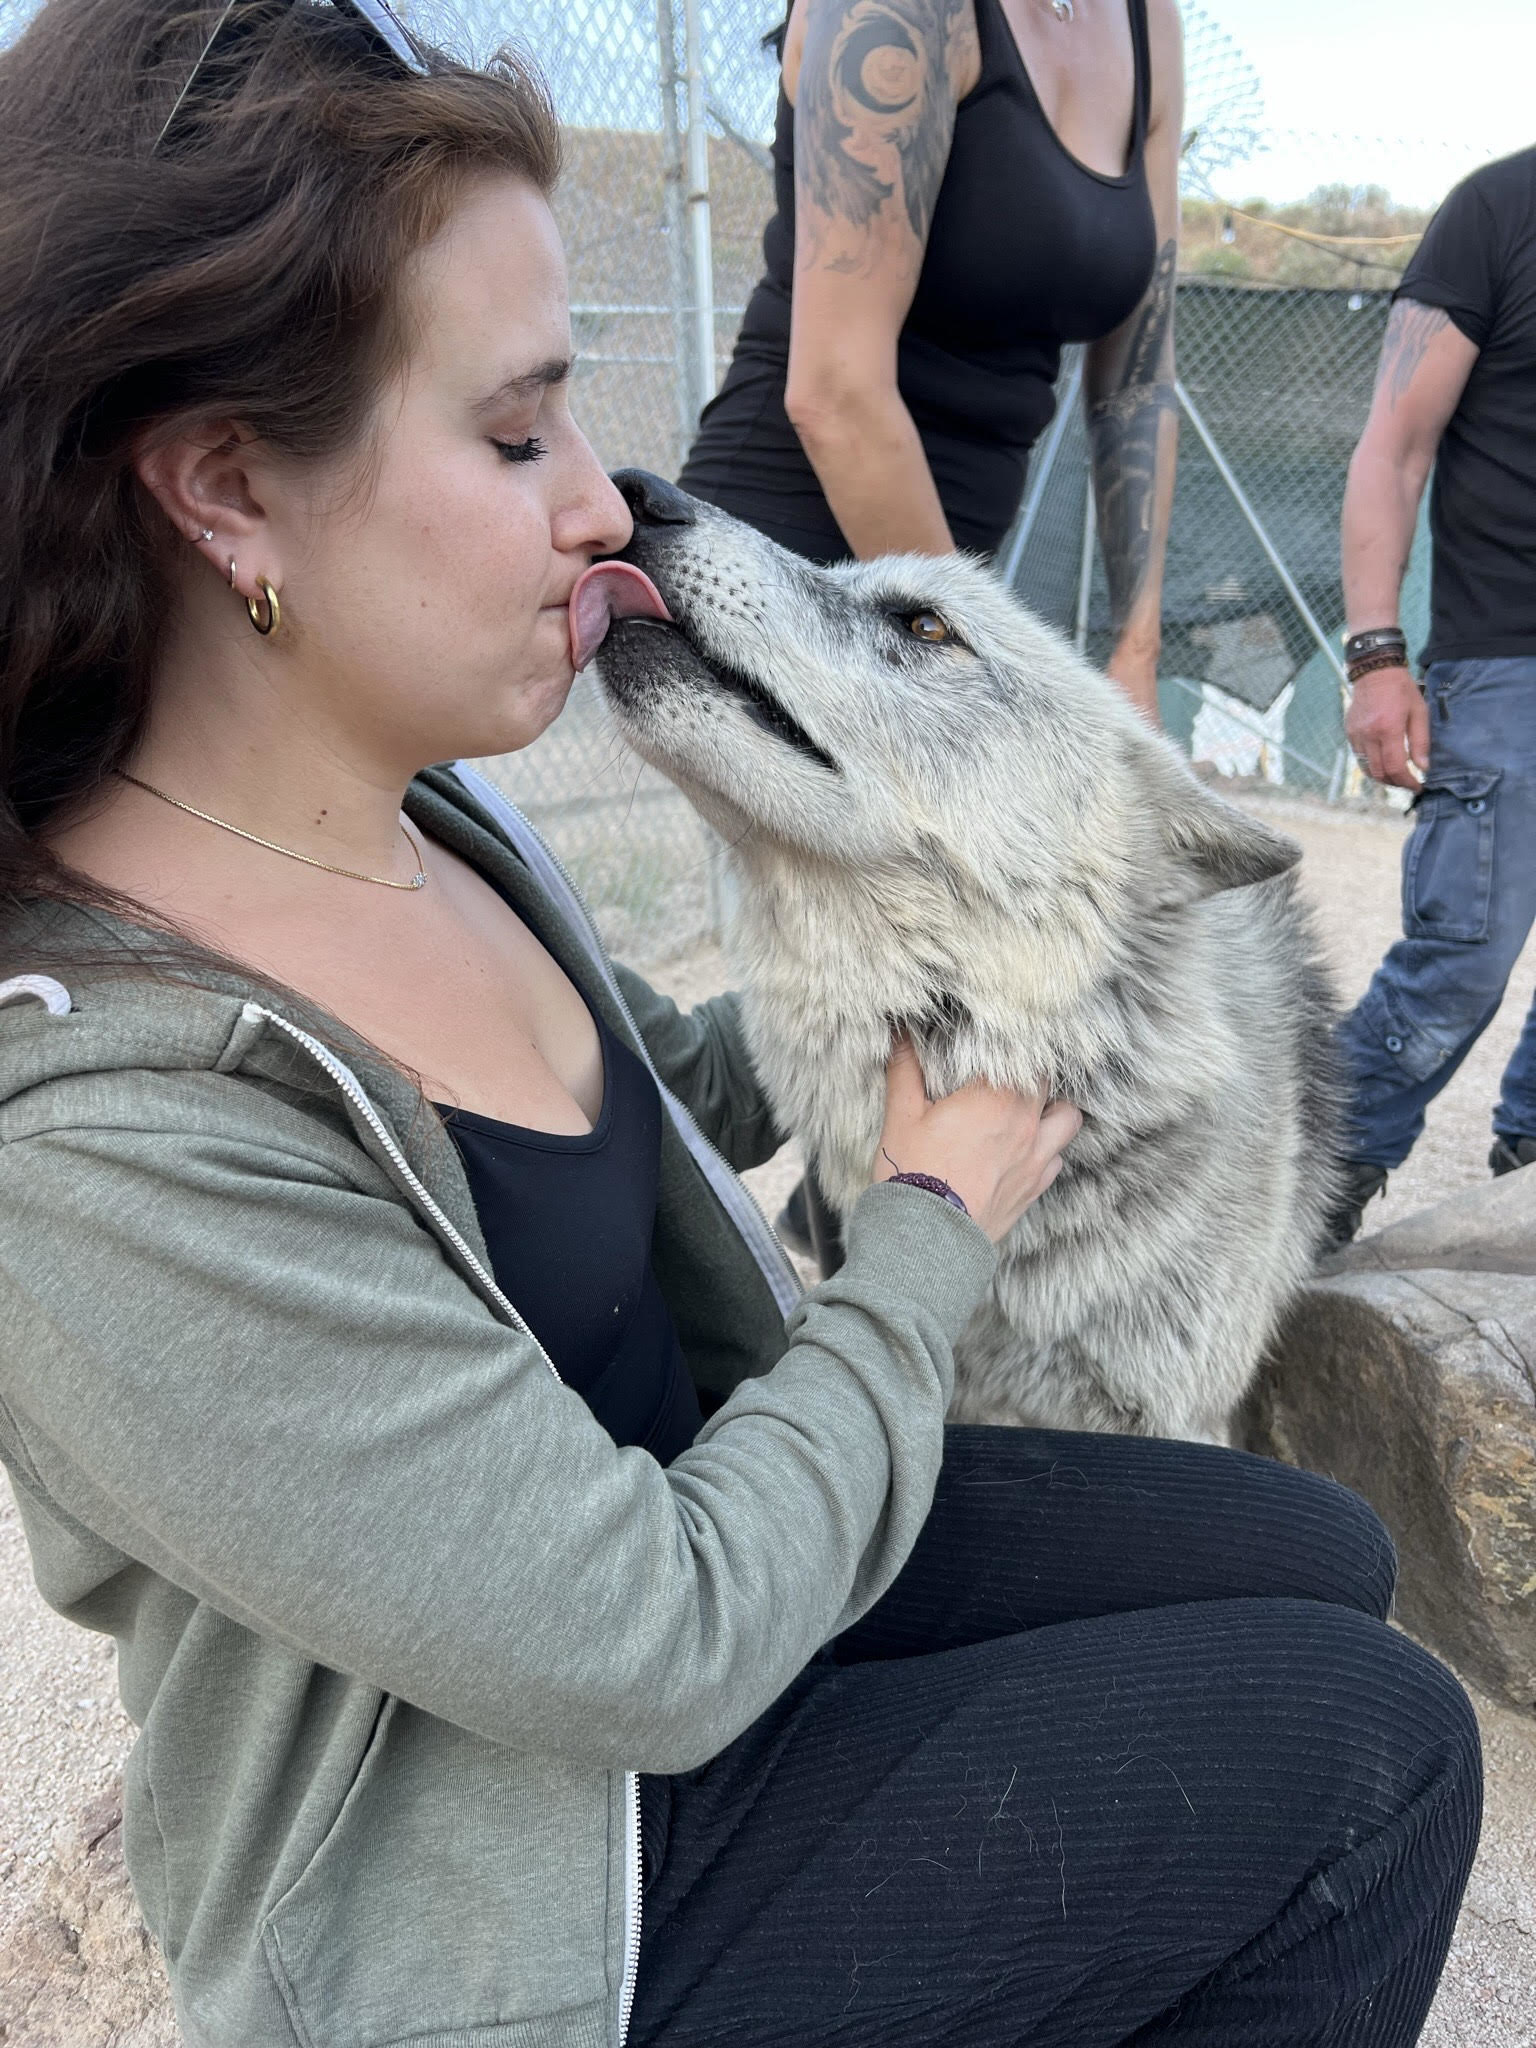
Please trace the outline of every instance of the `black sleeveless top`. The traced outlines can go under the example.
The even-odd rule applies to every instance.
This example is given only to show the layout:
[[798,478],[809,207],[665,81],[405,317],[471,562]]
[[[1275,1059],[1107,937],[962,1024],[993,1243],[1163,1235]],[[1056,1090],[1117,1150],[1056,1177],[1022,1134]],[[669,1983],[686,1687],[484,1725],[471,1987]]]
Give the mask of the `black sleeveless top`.
[[617,1444],[642,1446],[664,1465],[692,1442],[704,1419],[650,1261],[660,1165],[662,1105],[649,1069],[594,1015],[604,1058],[604,1095],[597,1123],[586,1136],[564,1136],[527,1129],[461,1109],[437,1106],[461,1156],[497,1284],[514,1303],[568,1385],[581,1395]]
[[[1135,64],[1133,128],[1126,171],[1116,178],[1093,171],[1068,152],[1045,117],[999,0],[974,0],[981,58],[980,80],[957,108],[952,144],[912,305],[898,343],[898,386],[917,426],[956,544],[989,554],[1002,538],[1020,503],[1028,450],[1052,416],[1062,343],[1097,340],[1129,317],[1151,279],[1157,249],[1143,157],[1150,105],[1150,64],[1145,0],[1128,0]],[[777,212],[764,233],[765,275],[751,298],[723,388],[707,408],[679,482],[801,554],[820,561],[846,559],[849,551],[784,409],[794,251],[793,110],[781,89],[774,152]]]

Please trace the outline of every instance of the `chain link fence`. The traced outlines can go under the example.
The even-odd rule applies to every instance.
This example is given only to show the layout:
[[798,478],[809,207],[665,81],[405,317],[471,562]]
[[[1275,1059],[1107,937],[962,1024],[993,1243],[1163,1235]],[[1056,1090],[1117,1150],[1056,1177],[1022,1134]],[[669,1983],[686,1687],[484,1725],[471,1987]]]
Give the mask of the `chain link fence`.
[[[1364,424],[1390,298],[1389,292],[1247,287],[1188,276],[1180,284],[1176,309],[1182,439],[1164,590],[1160,707],[1165,728],[1194,757],[1229,775],[1259,776],[1334,800],[1353,788],[1355,771],[1344,740],[1339,635],[1343,620],[1337,536],[1347,463]],[[1033,462],[1020,519],[1000,554],[1000,567],[1020,596],[1101,663],[1111,652],[1108,597],[1093,528],[1087,436],[1077,395],[1083,365],[1076,359],[1064,366],[1062,405]],[[1405,588],[1404,624],[1413,643],[1427,631],[1427,539],[1421,532]]]
[[[1347,460],[1364,422],[1393,280],[1427,215],[1405,216],[1373,188],[1336,188],[1321,211],[1233,202],[1268,148],[1298,144],[1266,127],[1261,81],[1210,14],[1186,4],[1185,243],[1176,318],[1182,413],[1179,471],[1167,570],[1161,709],[1167,729],[1197,761],[1336,799],[1359,786],[1342,731],[1337,530]],[[700,408],[715,387],[759,267],[759,236],[772,205],[770,158],[778,63],[763,38],[784,16],[783,0],[396,0],[402,12],[433,39],[476,61],[510,39],[532,55],[549,82],[565,128],[566,170],[556,205],[567,248],[578,365],[574,404],[602,460],[676,474]],[[589,679],[579,679],[564,718],[532,748],[486,766],[555,844],[617,951],[653,960],[693,947],[718,927],[718,862],[708,834],[674,790],[619,743]],[[1093,532],[1079,359],[1067,353],[1055,421],[1033,456],[1019,517],[997,564],[1012,586],[1097,661],[1109,653],[1108,602]],[[1427,542],[1421,531],[1408,578],[1404,621],[1413,644],[1427,627]],[[1309,161],[1370,161],[1349,138],[1311,139]],[[0,0],[0,45],[26,21],[34,0]],[[1468,166],[1446,162],[1446,187]]]
[[[1227,775],[1256,776],[1335,800],[1360,786],[1343,738],[1337,528],[1348,459],[1364,423],[1393,280],[1412,239],[1327,246],[1284,209],[1230,206],[1227,185],[1262,155],[1266,134],[1261,83],[1217,23],[1198,6],[1185,6],[1188,125],[1182,163],[1191,256],[1180,282],[1177,322],[1182,416],[1179,476],[1167,570],[1161,710],[1168,732],[1196,759]],[[549,77],[567,129],[567,172],[557,207],[569,249],[581,366],[575,402],[602,459],[676,473],[699,407],[722,371],[758,268],[760,232],[771,208],[770,156],[778,67],[762,39],[784,16],[781,0],[536,0],[518,11],[519,34]],[[651,960],[691,948],[717,928],[718,880],[710,837],[666,782],[621,747],[590,681],[580,681],[560,725],[528,752],[490,764],[494,775],[556,844],[617,949]],[[1021,511],[997,564],[1018,594],[1102,662],[1110,650],[1107,593],[1094,539],[1079,352],[1067,353],[1056,420],[1033,457]],[[1385,195],[1339,192],[1339,234],[1394,229],[1399,218],[1369,212]],[[1405,595],[1410,638],[1427,623],[1427,547],[1421,535]]]
[[[565,171],[555,205],[567,250],[578,368],[572,404],[601,459],[610,467],[639,465],[669,476],[680,468],[699,410],[718,382],[758,269],[761,232],[772,206],[768,151],[777,87],[777,60],[762,39],[784,15],[774,0],[535,0],[516,10],[517,36],[549,80],[565,130]],[[591,676],[579,677],[562,719],[533,748],[481,765],[548,837],[587,899],[615,953],[653,961],[686,951],[719,929],[719,848],[685,800],[618,740]],[[497,6],[471,18],[469,44],[477,49],[493,19],[505,34],[506,14]],[[438,27],[443,15],[428,4],[426,22]]]

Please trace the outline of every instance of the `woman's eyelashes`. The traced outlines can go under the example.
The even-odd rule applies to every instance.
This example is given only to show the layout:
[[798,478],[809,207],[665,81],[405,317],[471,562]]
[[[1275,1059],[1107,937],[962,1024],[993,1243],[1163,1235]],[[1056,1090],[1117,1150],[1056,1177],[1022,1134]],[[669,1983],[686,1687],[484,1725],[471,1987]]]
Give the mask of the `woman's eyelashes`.
[[504,441],[493,437],[493,444],[506,461],[516,463],[535,462],[547,453],[547,444],[536,436],[530,436],[525,440],[514,442]]

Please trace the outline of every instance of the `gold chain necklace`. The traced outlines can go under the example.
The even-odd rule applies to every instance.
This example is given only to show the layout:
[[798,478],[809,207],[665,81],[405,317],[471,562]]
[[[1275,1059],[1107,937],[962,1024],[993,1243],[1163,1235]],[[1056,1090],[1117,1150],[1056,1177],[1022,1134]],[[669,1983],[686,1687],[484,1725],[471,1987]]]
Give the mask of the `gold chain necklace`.
[[114,771],[121,779],[184,812],[258,846],[326,872],[399,891],[417,891],[424,887],[428,879],[423,867],[420,846],[402,819],[400,828],[411,847],[417,864],[417,871],[409,880],[399,881],[337,866],[285,847],[235,826],[183,801],[123,770]]

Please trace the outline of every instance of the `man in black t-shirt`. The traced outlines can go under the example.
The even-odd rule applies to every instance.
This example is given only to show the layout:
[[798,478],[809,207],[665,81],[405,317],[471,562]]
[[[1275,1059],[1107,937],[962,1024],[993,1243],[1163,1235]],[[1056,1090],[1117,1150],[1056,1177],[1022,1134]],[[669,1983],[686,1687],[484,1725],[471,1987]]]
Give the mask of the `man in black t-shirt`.
[[[1536,913],[1536,148],[1483,167],[1454,189],[1432,221],[1394,296],[1369,420],[1352,461],[1343,512],[1343,570],[1353,696],[1346,731],[1365,768],[1376,779],[1415,789],[1415,825],[1404,851],[1403,931],[1340,1033],[1354,1088],[1347,1127],[1350,1187],[1334,1222],[1337,1243],[1355,1235],[1364,1206],[1418,1139],[1426,1109],[1495,1014]],[[1536,1162],[1536,1006],[1534,1002],[1493,1114],[1495,1174]],[[1421,690],[1409,667],[1397,609],[1421,496],[1432,465],[1432,621]]]

